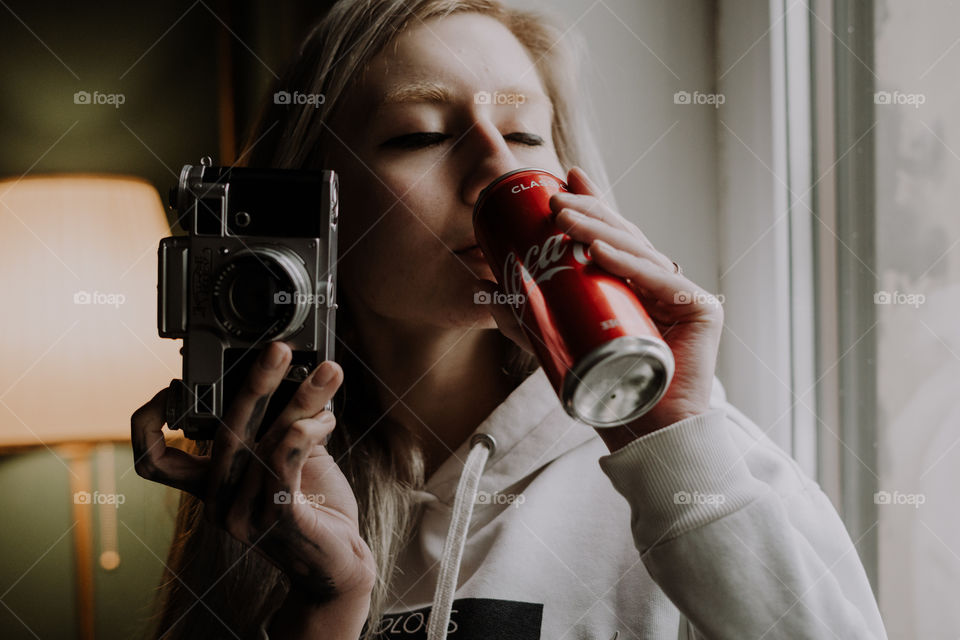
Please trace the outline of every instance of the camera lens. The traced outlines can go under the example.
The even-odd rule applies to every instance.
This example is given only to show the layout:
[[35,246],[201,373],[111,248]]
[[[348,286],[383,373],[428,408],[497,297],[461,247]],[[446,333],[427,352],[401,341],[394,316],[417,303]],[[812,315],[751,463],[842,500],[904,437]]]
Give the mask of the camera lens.
[[283,339],[298,329],[307,318],[313,299],[309,276],[301,259],[287,247],[252,246],[239,252],[221,267],[216,276],[213,286],[214,307],[217,318],[226,331],[237,338],[250,341]]

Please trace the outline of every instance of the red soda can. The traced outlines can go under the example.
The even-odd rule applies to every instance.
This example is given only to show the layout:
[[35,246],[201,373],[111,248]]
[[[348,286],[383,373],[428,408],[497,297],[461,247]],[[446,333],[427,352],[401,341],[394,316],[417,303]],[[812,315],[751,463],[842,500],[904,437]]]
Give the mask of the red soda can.
[[650,410],[665,395],[674,374],[674,356],[631,288],[623,279],[595,265],[585,244],[574,241],[554,224],[548,202],[553,193],[569,190],[562,180],[544,170],[530,168],[511,171],[495,179],[480,193],[472,215],[476,238],[502,290],[515,303],[510,306],[569,416],[596,427],[608,427],[628,423]]

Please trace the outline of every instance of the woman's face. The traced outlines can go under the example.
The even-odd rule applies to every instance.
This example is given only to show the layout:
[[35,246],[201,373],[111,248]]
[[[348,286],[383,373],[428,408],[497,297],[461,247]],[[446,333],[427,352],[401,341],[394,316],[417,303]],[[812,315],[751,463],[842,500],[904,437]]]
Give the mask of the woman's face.
[[483,258],[456,253],[476,243],[471,221],[472,209],[480,190],[500,174],[530,165],[563,174],[551,137],[552,108],[529,55],[506,27],[492,18],[476,14],[458,14],[413,24],[373,59],[368,72],[346,97],[331,129],[342,144],[331,156],[331,166],[341,174],[341,281],[354,307],[359,305],[382,318],[405,325],[496,327],[486,305],[474,303],[472,283],[477,279],[495,280]]

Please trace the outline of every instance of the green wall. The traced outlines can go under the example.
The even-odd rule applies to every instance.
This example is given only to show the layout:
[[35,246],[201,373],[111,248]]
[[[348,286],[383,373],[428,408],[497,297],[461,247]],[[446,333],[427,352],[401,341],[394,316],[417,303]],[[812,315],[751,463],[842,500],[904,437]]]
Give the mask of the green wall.
[[[0,635],[4,640],[75,637],[76,614],[73,501],[70,484],[69,461],[42,447],[35,452],[0,457],[0,512],[3,522],[0,532],[0,591],[4,606],[0,606]],[[149,614],[155,588],[159,584],[172,534],[178,492],[140,478],[132,468],[133,456],[129,446],[114,445],[114,470],[117,494],[124,496],[124,503],[117,507],[117,534],[120,565],[112,571],[103,570],[98,563],[101,531],[98,520],[98,508],[87,504],[93,523],[93,543],[96,637],[106,640],[143,637],[144,621]],[[93,456],[91,462],[93,489],[97,489],[97,480],[104,471]]]

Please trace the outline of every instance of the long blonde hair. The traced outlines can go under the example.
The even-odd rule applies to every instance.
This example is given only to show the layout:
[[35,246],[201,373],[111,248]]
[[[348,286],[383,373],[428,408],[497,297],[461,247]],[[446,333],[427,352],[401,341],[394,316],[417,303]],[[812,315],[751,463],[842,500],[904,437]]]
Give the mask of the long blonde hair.
[[[339,0],[311,31],[289,68],[271,90],[249,139],[244,165],[286,168],[325,168],[330,142],[327,126],[353,82],[361,76],[367,64],[405,28],[436,17],[465,12],[485,14],[502,22],[528,51],[554,107],[553,140],[561,165],[567,169],[576,164],[584,168],[604,190],[608,185],[599,154],[588,132],[586,105],[574,104],[580,89],[576,75],[579,41],[573,42],[540,14],[506,7],[496,0]],[[371,373],[363,363],[363,347],[351,326],[349,293],[341,289],[337,321],[339,338],[334,357],[344,369],[344,383],[335,399],[338,425],[327,447],[351,484],[358,502],[360,529],[378,564],[378,581],[373,591],[366,638],[372,638],[391,597],[389,587],[398,555],[411,536],[419,515],[410,494],[424,485],[424,459],[412,436],[382,416]],[[181,494],[174,534],[158,595],[153,638],[255,637],[260,624],[282,602],[289,585],[284,575],[267,560],[203,518],[201,502],[187,493]],[[517,383],[536,369],[536,360],[505,339],[505,372]],[[325,95],[322,106],[277,104],[271,99],[277,90]],[[194,453],[210,454],[210,440],[193,444]],[[340,215],[350,215],[349,206]]]

